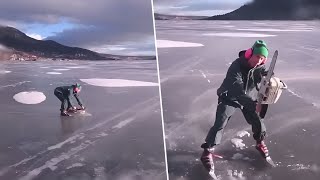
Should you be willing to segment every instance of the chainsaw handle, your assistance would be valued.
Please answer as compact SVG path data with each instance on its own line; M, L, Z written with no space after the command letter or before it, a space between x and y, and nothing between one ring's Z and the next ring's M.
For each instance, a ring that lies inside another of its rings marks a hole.
M287 89L289 87L281 80L279 81L283 83L282 84L285 86L281 88L283 89Z

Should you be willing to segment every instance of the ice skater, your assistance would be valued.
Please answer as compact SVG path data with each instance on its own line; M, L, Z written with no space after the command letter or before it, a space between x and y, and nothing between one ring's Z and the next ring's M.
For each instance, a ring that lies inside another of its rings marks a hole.
M62 86L55 88L54 93L54 94L61 102L60 115L63 116L70 116L70 114L68 114L68 111L84 110L85 108L78 94L81 90L81 85L77 83L75 85L67 86ZM71 102L71 99L72 95L74 96L78 103L80 107L78 110Z

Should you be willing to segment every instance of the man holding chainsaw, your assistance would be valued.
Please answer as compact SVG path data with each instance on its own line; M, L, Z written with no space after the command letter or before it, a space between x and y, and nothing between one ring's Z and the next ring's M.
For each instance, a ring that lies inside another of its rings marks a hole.
M266 112L267 106L263 105L263 108L257 104L257 97L258 85L267 73L264 66L268 56L268 51L266 43L258 39L250 49L239 52L239 57L231 65L228 70L225 78L221 86L217 89L218 101L218 106L217 106L215 123L208 133L204 143L200 147L204 149L201 160L206 169L210 171L214 169L214 158L219 157L214 154L214 147L220 144L222 139L224 128L226 127L227 123L238 107L242 112L246 120L252 127L253 137L256 141L256 148L264 157L268 157L269 155L267 147L263 140L265 139L266 133L266 129L262 119Z

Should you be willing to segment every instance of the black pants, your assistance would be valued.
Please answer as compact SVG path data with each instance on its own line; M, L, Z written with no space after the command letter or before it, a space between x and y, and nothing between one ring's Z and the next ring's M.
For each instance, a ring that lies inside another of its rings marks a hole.
M213 146L216 145L220 144L222 139L224 129L237 108L240 108L239 104L236 103L231 101L223 100L220 97L216 112L216 117L215 122L213 126L208 133L207 137L206 138L206 143ZM266 132L266 128L263 122L263 119L259 117L259 115L254 111L248 111L247 109L243 108L242 107L242 112L247 122L252 126L253 138L257 141L261 141L265 138ZM263 117L264 117L266 110L267 106L263 106Z
M68 108L72 106L68 100L63 94L62 92L56 89L54 92L54 94L61 102L61 106L60 111L62 112L66 110L66 108Z

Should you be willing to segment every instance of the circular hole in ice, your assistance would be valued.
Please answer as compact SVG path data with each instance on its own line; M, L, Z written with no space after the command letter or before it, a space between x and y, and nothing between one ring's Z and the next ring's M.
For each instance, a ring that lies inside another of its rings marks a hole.
M46 97L42 92L34 91L31 91L27 92L21 92L13 96L13 99L20 103L25 104L38 104L44 101L45 101Z

